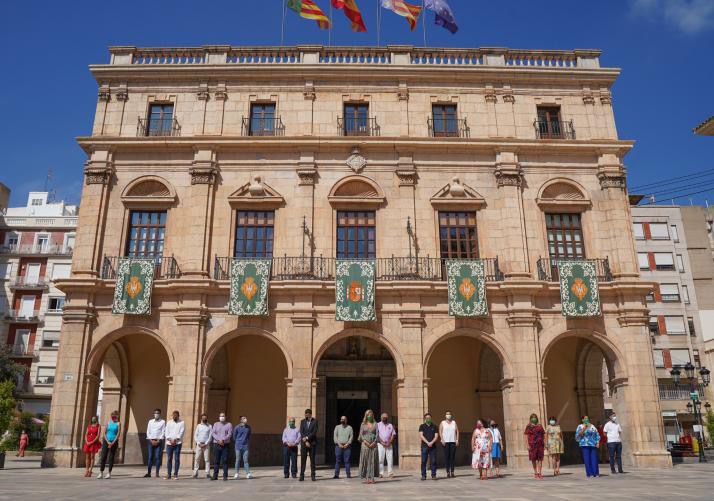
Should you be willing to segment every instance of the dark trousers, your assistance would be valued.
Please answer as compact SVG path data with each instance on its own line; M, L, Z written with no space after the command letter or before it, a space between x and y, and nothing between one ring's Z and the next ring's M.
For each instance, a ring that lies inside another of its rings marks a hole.
M581 446L581 453L582 455L587 477L592 477L599 476L598 448L591 446Z
M623 473L622 460L621 454L622 454L622 442L613 442L607 444L608 448L610 468L613 473L615 472L615 463L617 463L617 470L619 473Z
M427 458L429 459L432 478L436 476L437 466L436 458L437 456L436 449L436 445L430 448L422 444L421 451L421 476L426 478L426 472Z
M444 444L445 467L447 473L454 473L455 463L456 447L456 443L452 442L448 442Z
M164 442L160 439L155 447L150 440L148 443L148 459L147 463L148 465L147 472L151 475L152 465L155 465L156 473L158 477L162 461L163 449Z
M344 463L345 471L347 477L350 478L350 468L351 450L351 446L344 449L336 445L335 448L335 455L336 459L335 464L335 477L339 477L341 463Z
M306 466L306 461L308 456L310 457L311 471L311 477L314 478L316 474L315 443L311 442L310 447L307 447L303 444L301 444L301 461L300 476L304 477Z
M180 456L182 444L178 444L174 445L167 445L166 450L167 458L167 462L168 476L171 477L172 475L172 466L174 466L173 476L178 476L178 472L180 465Z
M228 444L223 446L218 444L214 443L213 447L214 457L214 468L213 479L217 480L220 467L224 468L223 469L223 478L227 480L228 474L228 464L229 448Z
M297 474L297 454L298 450L297 446L293 447L290 447L283 445L283 462L284 474L286 478L291 473L294 478Z
M114 463L115 458L115 454L118 448L118 443L119 442L115 441L110 448L105 440L102 441L102 446L100 464L100 472L104 472L108 460L108 472L111 473Z

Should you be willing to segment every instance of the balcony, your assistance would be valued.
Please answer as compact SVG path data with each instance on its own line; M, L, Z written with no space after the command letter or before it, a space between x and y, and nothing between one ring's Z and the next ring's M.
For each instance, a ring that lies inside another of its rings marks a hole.
M254 118L243 117L242 119L241 136L285 136L285 127L280 117L274 118L262 118L252 117Z
M542 281L553 282L559 282L560 278L558 272L557 262L570 260L585 261L594 263L596 267L597 278L599 282L609 282L613 280L608 258L600 259L585 259L563 258L541 258L537 261L538 279Z
M36 355L32 346L26 346L19 344L17 345L12 345L9 351L10 355L14 358L35 358Z
M337 132L339 136L380 136L381 132L380 127L377 123L376 118L356 117L348 118L338 117L337 122Z
M49 286L48 281L44 278L38 277L34 277L18 276L10 285L10 290L48 290Z
M152 258L155 263L154 280L167 279L175 279L181 277L181 271L176 261L173 256L168 257L164 256ZM118 267L118 260L125 257L113 256L105 256L102 265L100 272L101 279L108 280L116 280L116 271Z
M58 245L10 245L6 246L0 246L0 254L25 255L63 256L71 256L73 251L72 246Z
M659 384L659 395L661 400L675 400L690 401L690 390L689 386L678 386L667 384ZM700 384L697 389L700 395L704 395L704 386Z
M470 137L470 128L468 127L466 119L460 119L428 118L429 135L432 137L455 137L466 138Z
M575 130L573 125L573 121L549 120L534 120L534 126L537 139L560 139L575 140L576 138Z
M445 259L438 258L393 257L376 259L376 281L429 281L446 282ZM335 280L336 259L321 257L284 257L272 257L271 280L281 281L286 280ZM233 257L215 257L214 280L228 280L230 276L230 267ZM498 264L498 258L483 259L487 282L503 281L503 277Z
M175 117L169 118L151 120L139 117L137 127L137 137L176 137L181 135L181 128Z
M30 312L26 311L18 310L9 310L4 314L4 318L6 322L15 323L25 323L29 324L34 323L40 323L42 316L41 318L40 310L34 310Z

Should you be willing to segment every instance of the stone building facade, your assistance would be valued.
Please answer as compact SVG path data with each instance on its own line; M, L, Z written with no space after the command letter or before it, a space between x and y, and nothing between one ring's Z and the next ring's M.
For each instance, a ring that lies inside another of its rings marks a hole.
M100 89L92 135L78 140L88 157L72 277L60 285L68 293L45 465L77 466L83 431L102 394L101 415L119 409L126 431L120 455L125 464L142 462L145 425L154 407L180 410L190 431L201 412L248 415L255 436L250 463L275 465L285 420L312 406L321 424L318 460L329 461L332 428L342 412L356 425L366 407L391 414L398 428L398 460L403 468L419 465L418 427L428 409L438 421L450 409L467 432L479 417L498 419L505 437L508 464L519 468L529 464L521 435L531 413L558 416L566 433L572 434L582 413L604 420L604 399L609 399L626 427L627 459L637 466L668 466L644 298L652 286L640 280L632 235L623 159L634 143L617 138L610 90L620 70L600 67L598 51L514 51L503 49L331 48L311 46L275 49L208 46L190 49L110 48L110 63L90 66ZM376 322L335 321L335 257L376 258ZM236 317L228 314L230 256L273 255L268 317ZM140 251L159 256L150 316L111 315L116 258ZM549 257L574 256L590 259L597 266L603 315L589 318L564 318L556 274ZM442 257L482 258L486 266L489 316L480 318L449 317ZM461 463L468 462L467 447L461 447Z

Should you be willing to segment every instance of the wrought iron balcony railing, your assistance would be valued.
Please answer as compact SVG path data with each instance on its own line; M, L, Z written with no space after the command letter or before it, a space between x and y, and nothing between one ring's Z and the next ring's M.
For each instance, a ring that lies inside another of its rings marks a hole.
M274 118L243 117L242 119L241 136L284 136L285 132L285 127L280 117Z
M679 386L664 384L659 384L659 394L661 400L683 400L689 401L691 397L690 394L690 390L689 386L685 386L679 385ZM700 395L704 395L704 386L699 383L698 390Z
M0 247L0 254L34 255L45 255L68 256L72 255L73 249L71 246L59 245L4 245Z
M16 278L10 285L10 290L48 290L49 285L46 279L42 277L31 277L21 276Z
M574 130L573 121L551 120L534 120L534 126L537 139L567 139L572 140L576 139L575 128Z
M40 310L26 311L13 309L8 311L4 314L4 319L9 322L16 323L37 323L41 321L41 314Z
M337 122L338 135L343 136L381 136L381 131L380 127L377 123L376 118L356 117L345 118L343 117L338 117Z
M428 119L429 133L431 137L457 137L466 138L470 137L470 129L467 123L466 119L454 119L436 117Z
M376 267L376 281L446 281L445 259L438 258L392 257L375 259ZM336 258L314 257L284 257L272 257L271 274L271 280L335 280ZM228 280L230 276L230 268L233 258L216 256L213 275L215 280ZM498 264L498 258L482 259L485 267L486 280L490 282L502 281L503 277Z
M181 128L176 118L149 119L139 117L137 127L137 136L140 137L167 136L181 136Z
M165 279L175 279L181 277L181 271L176 261L173 256L159 256L151 258L155 262L154 280ZM118 260L123 258L118 256L106 256L105 255L100 272L101 279L111 280L115 280L118 266Z
M596 267L598 282L609 282L613 280L608 258L590 259L562 258L540 258L537 262L538 277L540 281L555 282L559 282L558 261L577 260L582 260L594 263Z

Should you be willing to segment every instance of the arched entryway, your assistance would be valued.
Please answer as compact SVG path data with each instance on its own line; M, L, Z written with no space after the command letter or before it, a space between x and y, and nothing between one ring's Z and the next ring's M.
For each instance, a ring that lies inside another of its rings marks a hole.
M152 417L154 408L160 408L165 416L170 412L167 408L169 393L169 380L171 372L170 358L164 346L154 336L143 333L123 335L111 343L102 353L92 357L92 372L100 375L95 398L97 413L103 426L107 422L112 411L119 411L123 434L118 453L119 462L126 464L146 464L146 424Z
M334 464L334 452L333 431L341 416L345 415L354 431L356 439L366 409L372 409L377 417L384 412L388 413L394 426L398 429L397 402L397 369L394 358L386 345L370 337L355 334L340 338L328 346L320 356L316 367L317 389L317 417L321 427L317 458L318 463ZM359 444L354 442L351 462L356 463L359 459ZM394 456L395 465L398 461L398 445L395 445Z
M428 382L428 407L436 424L442 421L447 410L452 412L461 432L456 459L457 465L471 465L470 437L477 420L481 419L486 424L491 418L498 423L501 433L505 436L503 401L501 387L503 376L503 365L501 359L494 349L478 338L465 335L457 335L446 339L438 343L428 356L426 371ZM439 458L439 464L443 464L443 458Z
M288 365L283 352L274 341L265 336L248 334L236 337L228 341L215 351L208 363L207 371L209 378L207 389L207 412L211 422L217 420L219 412L225 412L229 421L236 425L241 415L246 416L252 429L250 448L250 464L257 466L272 466L282 464L281 435L286 423Z

